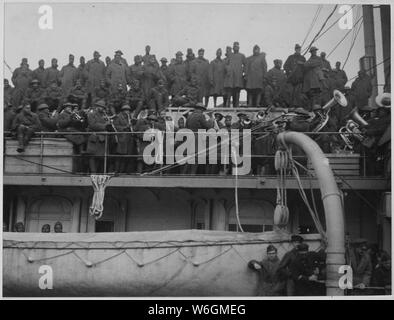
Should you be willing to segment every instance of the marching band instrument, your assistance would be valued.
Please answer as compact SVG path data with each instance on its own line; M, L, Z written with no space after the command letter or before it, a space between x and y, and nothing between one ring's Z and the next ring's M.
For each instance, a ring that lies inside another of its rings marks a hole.
M104 112L104 117L107 122L109 122L108 127L109 125L110 130L107 129L108 131L117 132L116 128L113 123L113 119L115 116L116 115L110 116L109 117L105 111ZM115 143L118 143L119 141L118 137L115 133L114 137Z
M318 116L321 118L320 123L311 131L316 132L318 132L324 128L328 122L329 118L329 113L332 107L336 105L337 104L341 106L342 107L346 107L348 104L347 100L343 93L338 90L334 90L333 93L333 98L325 104L322 108L322 112L317 112Z

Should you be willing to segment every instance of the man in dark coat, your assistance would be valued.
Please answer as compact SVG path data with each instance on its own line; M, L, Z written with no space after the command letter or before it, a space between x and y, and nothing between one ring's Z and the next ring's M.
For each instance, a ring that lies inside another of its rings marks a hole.
M341 90L339 91L344 91L345 86L348 80L347 76L344 70L340 68L341 66L341 64L338 60L335 65L335 67L330 74L330 76L333 80L334 85L334 89Z
M325 52L321 52L320 57L322 61L322 69L326 69L329 73L332 70L330 62L326 59L326 54Z
M246 59L245 55L239 52L240 47L238 42L234 42L233 47L233 53L228 56L228 68L226 68L226 72L225 77L224 86L231 88L231 92L233 99L233 107L238 109L239 105L240 90L244 88L244 76L246 65Z
M45 63L43 59L40 59L38 63L38 68L34 70L32 75L33 79L37 79L39 82L42 88L46 88L47 85L46 80L46 74Z
M145 96L143 90L141 89L139 80L135 80L137 79L131 81L129 92L128 90L126 98L127 102L127 104L131 107L132 115L133 113L133 118L137 118L139 114L142 109L145 102Z
M289 85L288 87L289 95L288 104L291 106L295 106L302 107L301 96L302 92L303 76L303 65L306 61L305 57L301 53L301 47L298 43L295 46L295 53L289 56L285 62L283 66L287 76L287 81Z
M122 105L126 103L126 99L127 93L126 88L120 83L119 83L116 88L117 90L112 93L109 98L109 104L113 107L114 107L116 112L119 112Z
M224 96L224 83L225 69L225 65L223 59L221 58L222 54L222 50L219 48L216 52L216 58L211 61L210 65L209 74L211 89L210 93L213 97L214 105L215 108L217 105L217 97L223 97L223 105L226 106L227 104L227 96Z
M70 54L69 57L69 63L61 68L59 75L59 80L61 84L61 87L63 91L66 95L68 95L70 91L74 86L76 82L78 74L78 70L77 69L74 65L74 55Z
M40 104L37 109L37 114L41 124L41 127L42 131L47 132L53 132L58 129L57 128L58 115L52 117L49 111L49 106L46 104ZM52 138L54 137L52 136L48 136Z
M128 76L129 74L128 83L130 84L132 80L136 80L141 81L143 76L144 70L142 63L143 62L142 57L143 56L137 55L135 56L134 57L134 64L129 67Z
M80 111L78 105L67 102L62 107L63 109L60 113L57 122L58 131L63 132L70 132L72 133L85 131L86 123L86 118L84 113ZM81 155L86 143L87 137L86 135L71 134L69 135L64 135L64 139L65 138L73 144L74 152L75 155ZM76 157L74 160L74 172L84 172L84 162L82 158Z
M93 55L93 59L88 61L86 65L86 69L87 79L86 85L87 93L92 96L94 89L98 86L99 86L101 80L105 79L105 75L106 69L105 65L103 61L99 59L101 55L98 51L94 51Z
M322 80L324 80L322 69L322 62L321 58L317 56L318 49L312 46L310 49L311 56L308 61L304 63L304 73L303 92L307 95L310 100L309 111L313 105L321 103Z
M371 79L367 74L365 71L361 70L358 72L358 76L352 84L351 87L351 93L354 98L355 104L356 108L357 107L361 110L366 110L368 109L369 99L372 93L372 86Z
M144 64L143 67L143 74L141 83L141 87L144 92L145 96L146 98L147 96L148 104L149 104L150 93L151 89L155 86L158 80L162 78L162 74L161 74L159 66L156 64L157 62L154 57L151 56Z
M44 102L45 96L45 92L43 88L40 85L38 80L34 79L31 83L30 88L27 89L25 95L24 99L26 103L30 104L32 112L36 112L37 108L38 105Z
M107 82L110 86L110 91L113 93L117 91L117 88L118 84L122 84L123 88L126 88L127 86L128 67L121 59L121 55L118 51L115 53L115 57L111 63L106 69L106 80Z
M106 80L101 80L99 86L95 88L93 95L93 103L97 102L99 100L104 100L105 102L109 102L107 101L110 95L110 92L105 81Z
M61 88L58 86L56 81L54 81L46 88L45 93L45 102L49 107L51 112L55 110L59 110L65 98L64 94Z
M187 50L185 63L186 71L186 80L189 81L191 80L191 67L192 63L195 59L195 55L192 48L188 48Z
M166 84L166 88L168 92L169 90L170 92L171 84L169 73L169 67L167 64L168 61L167 60L164 56L160 61L161 61L160 72L161 70L161 76L164 80Z
M145 50L145 54L142 58L144 65L145 65L152 62L149 62L153 59L154 60L153 62L158 68L159 66L159 65L155 55L154 54L150 54L151 49L150 45L146 45Z
M285 254L282 258L278 268L278 272L282 279L286 280L286 290L287 296L293 296L295 292L294 283L293 279L291 277L290 270L289 268L292 263L295 259L298 251L298 246L303 243L303 239L301 236L297 235L293 235L291 238L291 244L293 248Z
M15 89L20 89L23 93L26 91L30 84L32 79L33 79L33 73L30 69L29 67L27 58L23 58L20 67L16 68L13 73L11 80L14 85Z
M204 54L205 50L203 49L199 49L198 52L198 56L191 64L191 74L192 78L193 76L197 77L199 84L201 92L200 95L204 98L204 102L205 106L208 106L209 99L210 93L209 68L209 62L208 60L204 58Z
M274 59L274 67L267 72L266 79L266 85L270 85L271 87L267 93L271 98L266 97L265 93L264 96L265 100L270 100L265 104L270 107L274 101L285 102L285 98L284 94L287 78L285 72L281 69L282 65L282 60L278 59ZM269 91L272 89L272 92Z
M187 84L187 75L186 66L182 59L183 54L179 50L176 54L176 56L174 64L170 65L169 76L172 84L171 87L170 93L173 97L179 93Z
M261 296L279 296L283 295L285 287L285 282L279 278L277 272L280 262L280 261L277 255L277 249L272 245L268 245L267 250L266 257L260 262L252 260L248 263L248 267L258 272L259 276L258 295Z
M105 136L96 132L104 132L108 131L110 123L108 118L105 113L105 102L100 100L95 103L96 109L92 112L88 113L88 124L87 131L95 132L93 133L88 137L87 148L87 153L95 157L90 157L89 162L90 173L103 172L104 168L104 162L102 157L106 154L105 143Z
M248 106L252 106L256 107L260 106L261 102L262 95L264 88L264 79L267 74L267 65L264 52L260 52L260 48L257 44L253 48L253 55L247 58L246 61L245 80L246 78L246 88L248 95Z
M190 174L194 175L197 173L199 165L198 164L198 137L197 133L199 129L205 129L207 130L214 127L214 120L212 116L207 120L203 112L207 109L201 102L194 104L194 111L187 117L186 128L192 130L195 134L195 164L186 164L182 169L184 174Z
M76 80L75 85L70 89L68 97L69 102L76 103L81 108L85 108L87 103L87 99L88 95L85 89L82 85L80 80Z
M60 71L58 69L58 62L56 58L53 58L51 61L51 65L50 67L46 69L46 77L45 82L47 86L48 86L55 81L59 86L60 81L59 76Z
M121 111L114 119L113 123L115 127L117 132L127 132L128 134L123 133L117 135L118 139L118 143L116 145L116 149L115 151L117 155L134 155L136 152L135 140L133 136L129 133L134 131L132 118L130 113L131 107L126 104L121 107ZM136 158L127 157L123 158L117 157L115 161L115 172L124 173L134 172Z
M22 109L19 114L17 114L13 121L12 126L12 131L15 131L19 145L17 149L18 153L24 152L24 151L35 132L41 131L41 126L40 121L37 115L31 111L31 106L27 104L22 107Z
M77 80L80 80L83 87L85 88L88 77L86 65L85 58L86 57L82 56L80 58L80 63L77 69Z
M150 92L150 97L148 100L150 104L150 110L152 110L159 113L160 112L165 109L169 107L169 93L165 87L165 83L164 80L160 79L161 80L158 80L157 86L153 87Z

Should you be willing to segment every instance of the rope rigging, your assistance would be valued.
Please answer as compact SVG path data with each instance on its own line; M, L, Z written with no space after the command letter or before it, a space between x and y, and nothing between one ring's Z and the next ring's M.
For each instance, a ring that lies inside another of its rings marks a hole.
M302 48L306 41L306 39L307 39L315 24L320 13L323 6L321 5L319 5L317 9L314 17L308 30L306 35L305 36L303 41L302 42L301 46Z

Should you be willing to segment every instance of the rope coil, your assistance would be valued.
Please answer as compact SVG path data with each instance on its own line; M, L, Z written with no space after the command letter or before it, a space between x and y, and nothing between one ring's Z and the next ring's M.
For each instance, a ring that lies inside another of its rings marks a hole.
M112 176L106 175L91 175L92 185L93 185L94 193L92 201L92 203L89 209L90 215L94 216L96 220L100 219L103 213L104 208L103 205L105 194L105 189L111 177Z

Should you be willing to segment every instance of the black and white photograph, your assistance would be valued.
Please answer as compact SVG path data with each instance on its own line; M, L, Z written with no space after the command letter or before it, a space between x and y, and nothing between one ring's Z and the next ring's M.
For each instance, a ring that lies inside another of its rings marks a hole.
M2 1L3 90L2 223L2 294L4 298L183 298L308 299L392 298L391 149L391 8L388 0L374 3L308 2L252 0L246 3L231 1L202 2L50 1ZM218 310L243 314L239 308ZM155 307L147 313L165 314Z

